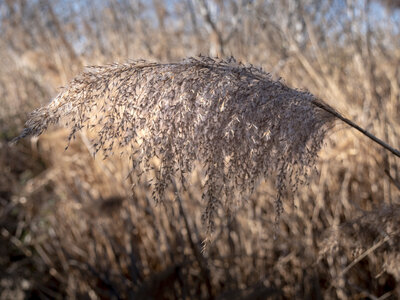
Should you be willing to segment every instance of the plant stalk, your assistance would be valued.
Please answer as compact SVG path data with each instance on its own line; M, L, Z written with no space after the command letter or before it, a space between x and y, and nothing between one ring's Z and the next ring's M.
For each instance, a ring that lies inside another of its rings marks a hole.
M314 100L311 102L316 106L328 112L344 122L350 126L354 128L372 140L398 157L400 157L400 151L394 148L380 139L358 125L352 121L344 117L339 113L327 105L318 101Z

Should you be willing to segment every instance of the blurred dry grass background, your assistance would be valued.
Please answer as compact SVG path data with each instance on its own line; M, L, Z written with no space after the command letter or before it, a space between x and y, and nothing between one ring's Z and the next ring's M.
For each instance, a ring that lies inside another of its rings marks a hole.
M318 162L318 172L294 197L294 205L288 200L274 241L274 202L272 182L268 177L231 218L219 217L213 243L204 254L198 253L206 233L200 221L204 205L201 200L202 175L193 172L190 188L181 195L182 202L175 201L172 192L164 205L155 206L145 180L140 183L124 161L115 156L106 160L92 158L87 137L83 134L64 152L68 133L62 129L56 129L37 139L28 140L10 148L8 142L19 133L31 109L45 104L57 94L57 90L82 70L84 66L140 58L169 61L201 53L213 56L234 56L243 62L261 66L276 78L282 77L289 86L307 89L378 136L399 149L400 107L400 14L397 1L246 1L189 0L181 1L100 0L95 1L4 0L0 5L0 299L24 298L145 299L149 298L174 299L210 298L223 299L307 298L342 299L396 299L400 297L400 179L398 159L375 146L370 141L343 125L338 125L329 137Z

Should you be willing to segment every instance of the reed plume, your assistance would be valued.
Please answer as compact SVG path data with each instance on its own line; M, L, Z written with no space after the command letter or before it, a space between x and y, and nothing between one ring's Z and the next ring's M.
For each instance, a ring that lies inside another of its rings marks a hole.
M290 88L281 81L274 81L270 75L258 68L237 63L233 58L225 60L215 60L208 57L188 58L178 63L152 63L141 60L128 63L89 68L70 83L47 106L34 110L26 124L26 128L16 140L29 135L39 135L51 125L60 123L70 127L69 141L81 129L86 128L94 132L93 144L95 153L101 150L106 157L118 149L132 160L134 168L156 175L152 184L154 201L162 201L166 189L176 177L183 186L185 182L185 174L191 172L197 161L205 172L205 178L202 197L206 204L203 218L211 232L214 227L214 217L218 208L222 205L229 209L246 195L252 192L260 179L271 176L275 177L276 193L275 203L278 218L282 211L282 199L288 191L297 189L298 185L306 181L310 171L314 166L326 133L340 114L308 92ZM156 166L151 161L157 157L161 163Z

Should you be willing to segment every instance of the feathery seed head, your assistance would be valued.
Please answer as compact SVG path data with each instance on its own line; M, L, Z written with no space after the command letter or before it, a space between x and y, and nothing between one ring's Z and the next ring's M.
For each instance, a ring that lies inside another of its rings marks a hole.
M161 201L165 190L175 175L184 181L184 174L191 172L195 162L199 162L204 169L206 175L202 198L207 204L204 214L204 219L212 232L214 225L214 216L218 207L223 203L229 208L244 195L252 192L259 179L275 174L277 191L276 204L278 217L282 210L282 198L289 188L294 189L305 179L314 165L326 131L333 123L334 117L312 103L318 100L310 93L289 88L280 81L271 80L270 75L257 68L237 63L233 58L226 60L216 60L206 57L199 57L168 64L150 63L142 60L129 63L90 68L72 81L50 104L33 112L27 122L26 127L19 138L31 135L39 135L52 124L62 123L71 128L70 139L84 127L95 131L94 146L96 152L101 150L107 155L119 146L133 161L136 168L151 170L151 159L158 157L161 163L156 173L156 179L153 184L153 193L155 201Z

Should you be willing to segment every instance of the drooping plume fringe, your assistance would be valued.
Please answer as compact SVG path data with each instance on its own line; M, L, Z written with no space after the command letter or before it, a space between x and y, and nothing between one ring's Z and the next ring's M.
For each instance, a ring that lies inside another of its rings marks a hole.
M162 201L165 190L175 176L184 182L186 173L191 172L195 162L199 162L206 173L202 196L207 205L203 216L211 232L214 227L214 217L218 208L223 204L228 210L245 196L252 192L260 178L274 175L277 190L276 203L277 217L282 211L282 197L290 190L295 190L299 184L305 181L310 171L314 166L326 132L341 115L310 93L289 88L283 82L271 80L270 75L257 68L237 63L233 58L226 60L216 60L206 57L187 59L177 63L162 64L143 61L90 68L72 81L50 104L33 112L26 124L26 128L16 140L29 135L39 135L52 124L62 123L71 129L69 140L84 127L94 132L93 144L96 153L101 150L107 155L117 148L133 160L133 167L146 171L154 170L156 179L153 184L154 201ZM160 166L155 169L151 162L154 157L159 157Z

